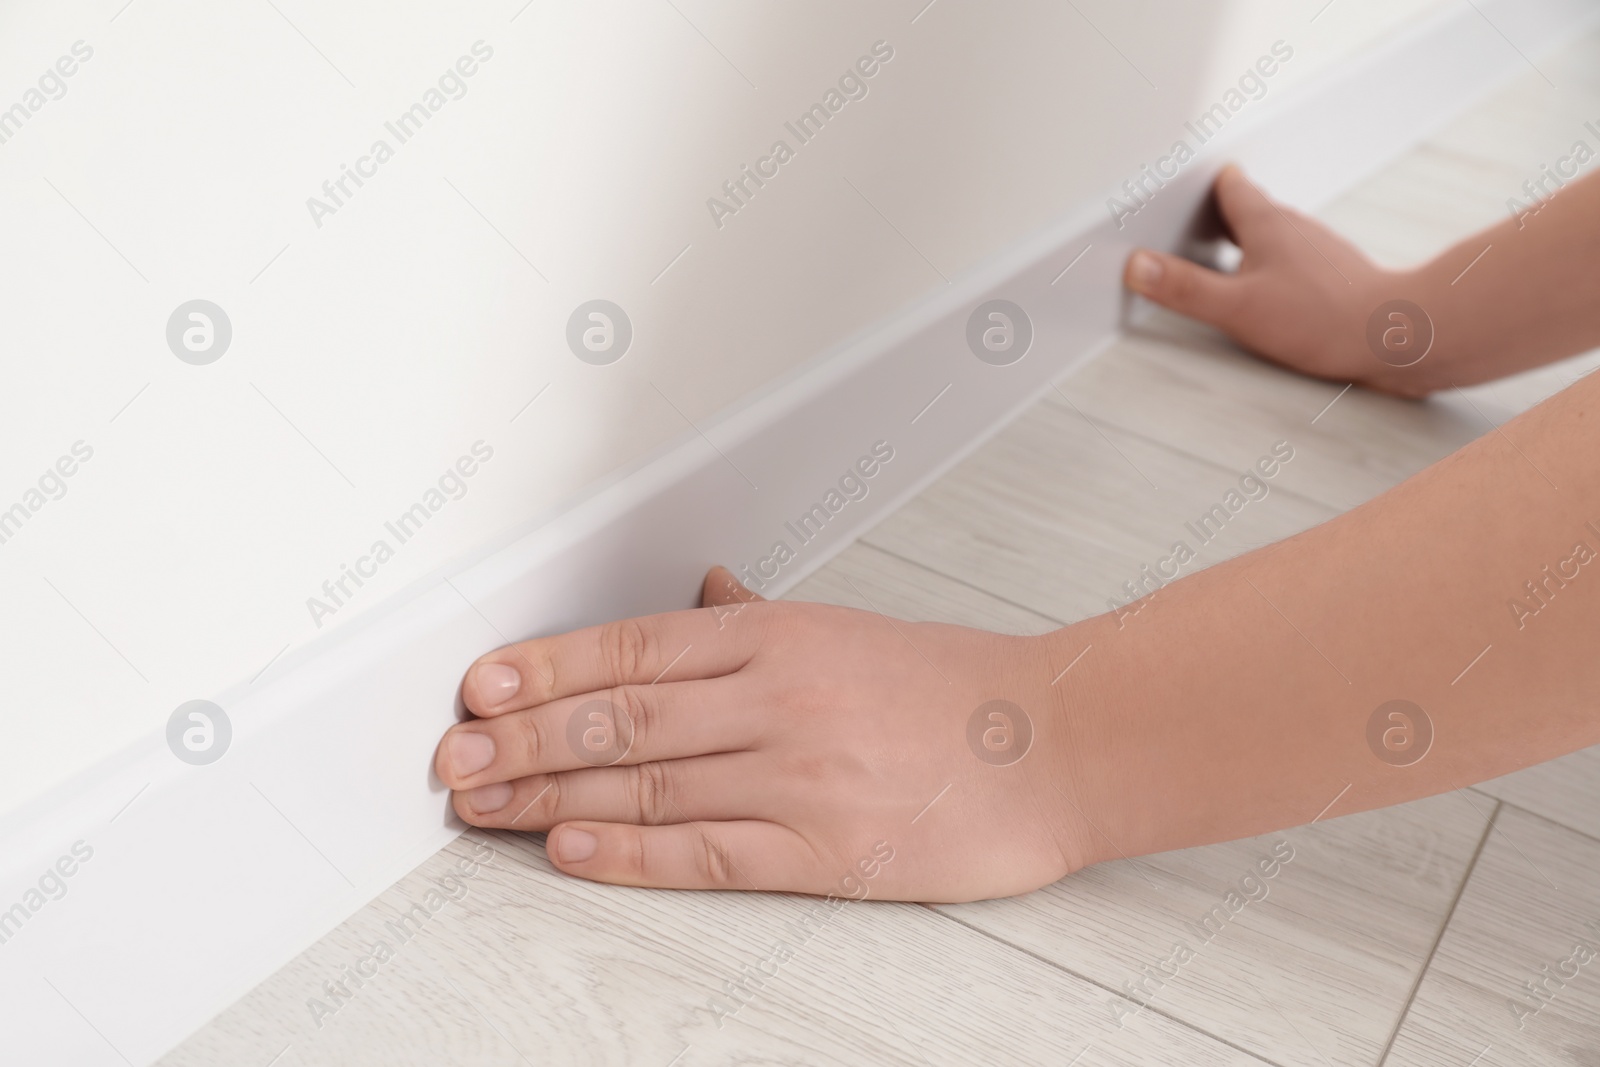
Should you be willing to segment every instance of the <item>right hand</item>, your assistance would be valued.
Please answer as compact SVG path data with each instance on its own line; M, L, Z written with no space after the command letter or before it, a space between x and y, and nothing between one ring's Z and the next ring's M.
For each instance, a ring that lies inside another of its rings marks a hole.
M1400 369L1379 360L1366 343L1367 320L1387 300L1408 297L1417 286L1416 274L1383 270L1343 238L1319 222L1268 198L1232 164L1218 174L1213 191L1224 222L1244 256L1236 273L1219 272L1170 254L1141 249L1130 255L1123 278L1129 289L1163 306L1213 326L1256 355L1302 373L1332 381L1353 382L1396 396L1419 398L1430 393L1438 360Z

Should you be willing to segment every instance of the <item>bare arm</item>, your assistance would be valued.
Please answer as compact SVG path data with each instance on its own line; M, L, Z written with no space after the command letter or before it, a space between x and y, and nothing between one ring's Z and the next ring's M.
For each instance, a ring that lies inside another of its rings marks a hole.
M1590 377L1352 512L1283 542L1205 570L1157 592L1136 616L1094 618L1055 634L1063 656L1092 642L1095 650L1072 674L1062 719L1078 732L1070 774L1104 818L1101 828L1131 855L1250 835L1312 820L1342 793L1329 815L1347 814L1462 787L1600 742L1600 377Z

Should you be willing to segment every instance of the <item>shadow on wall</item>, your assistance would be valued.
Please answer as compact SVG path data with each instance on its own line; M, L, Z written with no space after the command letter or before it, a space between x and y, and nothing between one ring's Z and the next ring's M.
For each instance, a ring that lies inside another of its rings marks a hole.
M179 1L92 14L56 4L16 2L0 13L0 66L30 72L91 48L60 96L33 109L24 83L0 153L0 209L25 255L0 262L0 287L12 297L7 339L36 357L11 367L17 404L0 429L0 492L20 491L75 440L94 448L94 461L4 549L0 586L29 628L0 645L0 668L18 708L59 700L58 677L75 678L87 710L70 739L55 720L18 722L0 776L22 798L75 769L28 753L70 751L84 767L161 725L178 704L254 676L276 655L356 619L397 591L562 507L609 475L703 429L722 412L1067 212L1100 207L1124 179L1135 181L1277 40L1305 30L1312 3L1055 0L730 3L695 0L509 5L499 13L374 0L294 11ZM187 306L220 308L228 317L227 348L206 361L176 349L167 325ZM837 440L822 419L815 447L841 469L873 440ZM442 491L449 497L403 545L388 528ZM86 666L75 652L86 618L114 645ZM1357 23L1378 0L1341 0L1334 13ZM478 472L446 487L447 471L464 456ZM753 501L767 471L738 472Z

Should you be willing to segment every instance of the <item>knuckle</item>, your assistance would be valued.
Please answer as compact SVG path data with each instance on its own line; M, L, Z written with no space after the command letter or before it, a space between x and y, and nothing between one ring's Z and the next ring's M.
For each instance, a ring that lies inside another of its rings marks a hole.
M542 715L523 713L518 718L519 734L526 764L531 769L543 766L550 756L551 752L547 726Z
M557 676L557 661L548 643L539 642L527 650L523 658L532 669L532 677L524 676L524 684L529 686L534 693L538 694L538 702L545 702L555 698L561 692Z
M512 816L513 829L519 822L547 828L559 820L558 814L563 801L564 793L560 775L549 775L529 780L525 787L533 793Z
M536 639L505 646L489 657L485 657L485 661L508 666L515 670L519 678L518 696L531 703L543 703L553 698L558 691L555 681L556 664L548 641Z
M602 629L600 637L600 652L604 665L613 677L620 682L635 678L649 660L653 642L647 630L638 619L629 618L608 623Z
M697 862L699 872L708 886L715 888L733 888L736 880L736 869L726 848L704 832L698 835L699 844Z
M620 737L625 739L628 752L648 753L647 741L652 738L659 723L660 713L659 691L651 687L629 685L616 687L607 694L607 699L619 710L626 721L615 725Z
M627 858L626 863L633 880L647 885L660 882L664 871L658 855L647 843L647 835L637 828L628 828L627 833L631 834L631 840L624 854Z
M552 826L563 806L566 797L562 774L555 774L548 777L542 789L542 794L536 794L536 808L542 812L542 820Z
M660 825L672 821L673 806L669 792L669 774L664 763L641 763L634 767L630 776L631 809L637 813L637 820L640 825Z

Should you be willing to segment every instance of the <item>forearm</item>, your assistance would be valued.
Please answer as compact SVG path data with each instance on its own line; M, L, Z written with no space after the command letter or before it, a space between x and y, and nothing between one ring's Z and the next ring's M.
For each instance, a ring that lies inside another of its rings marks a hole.
M1151 596L1136 614L1094 618L1049 636L1062 663L1092 643L1094 649L1056 686L1070 743L1065 782L1102 832L1099 860L1247 836L1313 820L1339 796L1330 817L1448 791L1599 742L1600 517L1600 378L1589 378L1358 509L1296 537L1174 582ZM1368 744L1368 726L1376 708L1398 698L1419 704L1433 724L1432 750L1408 767L1383 761Z
M1396 373L1415 375L1435 390L1490 380L1557 360L1600 345L1600 173L1565 185L1535 212L1509 219L1456 245L1418 269L1400 274L1393 282L1394 296L1411 299L1428 312L1435 329L1434 350L1417 366Z

